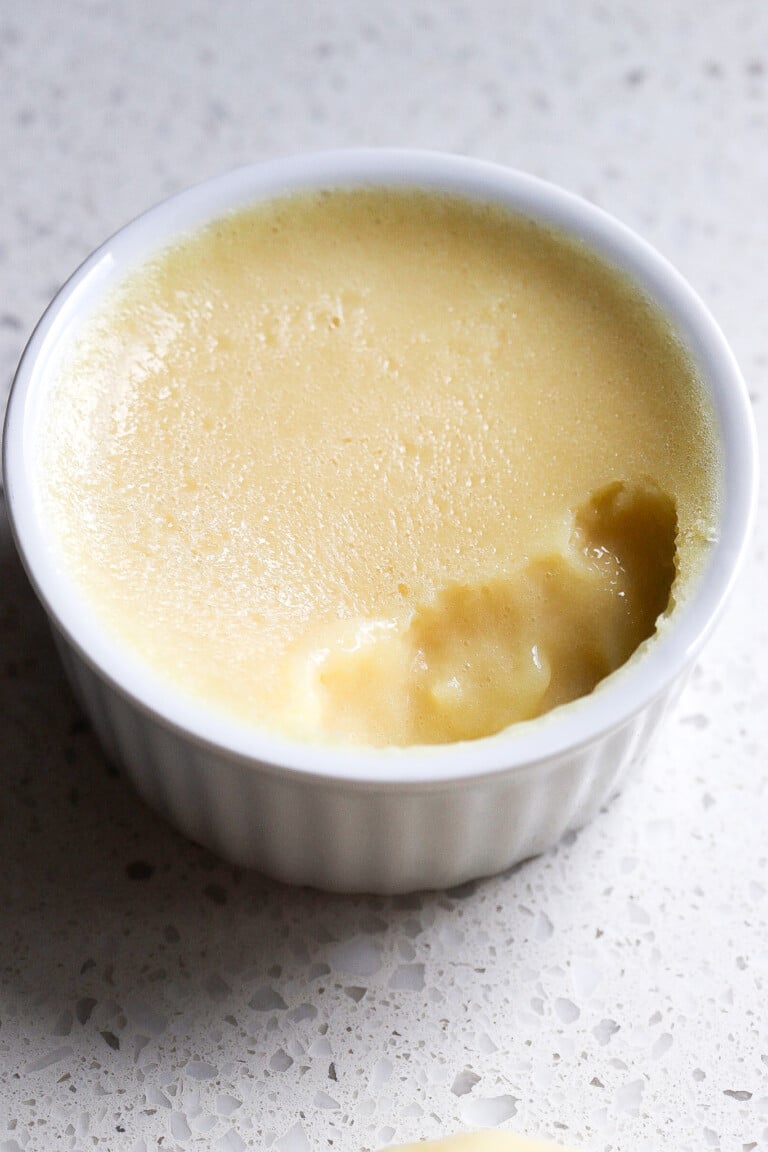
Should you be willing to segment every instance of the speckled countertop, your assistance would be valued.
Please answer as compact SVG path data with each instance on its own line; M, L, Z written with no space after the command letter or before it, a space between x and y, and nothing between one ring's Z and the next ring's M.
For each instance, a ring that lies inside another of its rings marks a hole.
M486 1124L526 1130L599 1152L768 1149L768 669L765 601L767 524L763 495L755 546L733 603L651 760L616 802L577 837L509 874L445 894L346 899L289 889L223 865L161 824L107 767L62 678L45 624L0 520L0 1151L66 1149L349 1152ZM649 3L332 0L309 2L39 0L0 8L0 191L0 390L5 391L25 339L53 291L90 249L139 210L186 184L233 166L288 151L351 144L398 144L464 152L526 168L593 199L640 231L680 267L718 315L751 386L762 443L768 438L768 6L753 0L653 0Z

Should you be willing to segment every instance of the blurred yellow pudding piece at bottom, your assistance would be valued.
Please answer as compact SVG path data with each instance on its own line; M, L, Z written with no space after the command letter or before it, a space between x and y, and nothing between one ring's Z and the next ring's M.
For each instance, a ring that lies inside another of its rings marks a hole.
M390 1152L577 1152L562 1145L501 1130L486 1130L474 1132L457 1134L440 1139L398 1146Z

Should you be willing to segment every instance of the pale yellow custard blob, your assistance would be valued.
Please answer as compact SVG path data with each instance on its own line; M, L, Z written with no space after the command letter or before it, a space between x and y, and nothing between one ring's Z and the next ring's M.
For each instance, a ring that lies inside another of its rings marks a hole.
M483 737L589 692L653 634L658 618L693 585L714 526L717 482L712 415L691 366L663 320L625 279L576 243L499 209L418 192L361 191L308 194L240 211L192 234L135 271L95 312L68 349L52 389L41 445L46 506L67 566L106 628L182 691L263 729L302 740L375 746L435 743Z
M389 1152L576 1152L558 1143L536 1139L497 1129L491 1129L468 1133L455 1134L441 1139L424 1141L405 1145L392 1146Z

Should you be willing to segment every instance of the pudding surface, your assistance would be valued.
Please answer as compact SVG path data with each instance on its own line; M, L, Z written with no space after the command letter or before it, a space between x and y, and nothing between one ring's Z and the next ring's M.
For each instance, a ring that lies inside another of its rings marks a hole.
M370 745L436 743L485 736L588 692L653 633L657 619L695 581L717 507L713 419L688 361L666 323L624 278L575 242L500 209L424 192L336 191L297 196L239 211L186 237L133 272L77 333L53 383L42 445L44 497L69 571L109 630L184 691L257 726L302 740Z

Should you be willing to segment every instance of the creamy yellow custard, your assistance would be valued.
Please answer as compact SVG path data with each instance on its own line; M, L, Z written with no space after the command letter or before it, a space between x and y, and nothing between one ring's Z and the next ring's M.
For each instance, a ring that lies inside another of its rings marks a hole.
M299 196L237 212L181 240L137 270L98 308L68 348L52 389L42 444L45 501L68 568L107 629L181 690L256 726L302 740L380 746L443 742L485 736L589 692L653 633L658 619L694 582L714 523L717 487L713 419L689 361L664 321L625 279L577 244L517 216L450 197L415 192L341 191Z

